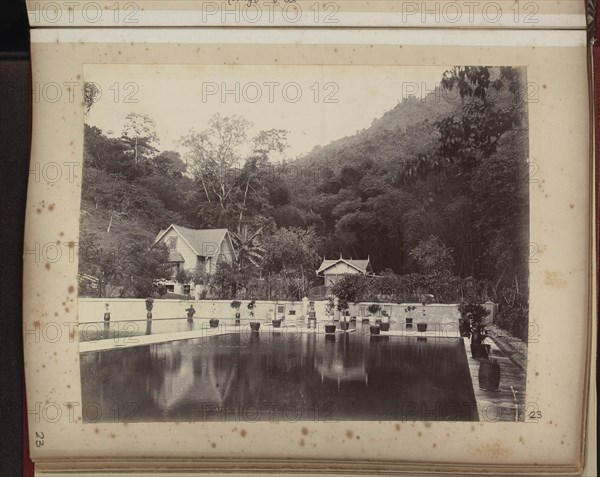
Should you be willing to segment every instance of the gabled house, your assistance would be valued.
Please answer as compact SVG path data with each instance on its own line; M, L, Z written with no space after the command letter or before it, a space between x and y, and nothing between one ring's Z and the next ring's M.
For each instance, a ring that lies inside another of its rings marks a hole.
M330 260L324 259L320 267L316 272L317 276L324 277L324 285L327 287L335 285L344 275L351 274L374 275L371 266L369 258L360 260L345 259L340 256L340 259Z
M173 277L182 269L190 272L203 271L207 274L214 274L220 261L232 262L236 259L236 254L231 237L227 229L193 229L173 224L166 229L159 232L154 243L165 243L169 250L169 261L173 266ZM179 284L173 280L165 283L168 291L184 294L190 294L190 284Z

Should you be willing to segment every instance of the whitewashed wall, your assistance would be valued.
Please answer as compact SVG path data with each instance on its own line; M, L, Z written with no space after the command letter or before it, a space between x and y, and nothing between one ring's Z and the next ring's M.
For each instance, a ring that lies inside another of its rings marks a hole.
M79 298L79 323L102 321L104 312L104 304L108 303L112 321L119 321L141 319L146 319L145 299L121 299L109 298L105 299L89 298ZM196 311L195 318L217 318L222 319L235 317L235 309L231 308L231 300L166 300L156 299L152 310L153 318L169 318L186 317L186 310L192 304ZM274 302L256 301L255 318L259 320L266 320L268 315L273 317ZM300 318L304 314L302 308L302 302L277 302L285 306L285 312L287 316L290 309L296 310L296 316L290 316L290 319ZM251 320L247 305L250 301L244 300L240 308L241 320Z
M118 321L142 319L146 319L145 299L117 299L79 298L79 323L103 321L104 304L108 303L112 321ZM186 310L192 303L196 311L195 318L206 318L233 319L236 311L230 307L231 300L162 300L158 299L154 301L153 318L169 318L186 317ZM379 303L390 315L392 320L404 322L406 317L413 317L414 324L420 321L431 323L457 323L460 315L456 304L433 304L425 306L425 315L423 315L423 306L418 303L407 304ZM288 320L295 320L304 319L307 312L308 300L299 301L280 301L276 303L285 307L285 315ZM255 309L255 320L260 321L274 318L275 301L257 301ZM370 303L350 304L349 312L351 316L361 317L367 315L366 308ZM328 320L325 312L327 301L316 301L314 305L318 322ZM249 301L244 299L240 308L241 320L246 321L251 319L247 305ZM490 303L485 305L491 312L486 322L493 322L495 305ZM408 305L417 307L414 311L404 312ZM289 315L289 310L295 310L295 315ZM336 312L336 319L340 315Z

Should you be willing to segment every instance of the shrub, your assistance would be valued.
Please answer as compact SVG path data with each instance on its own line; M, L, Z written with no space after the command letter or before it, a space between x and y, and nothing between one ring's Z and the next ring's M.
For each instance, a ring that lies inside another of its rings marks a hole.
M253 299L248 303L247 307L250 313L251 317L254 317L254 310L256 303L257 302Z
M192 274L183 268L179 268L176 273L174 278L176 282L183 284L187 284L191 282L192 280Z
M338 299L337 310L340 312L345 316L346 313L349 308L349 305L347 301L343 299Z
M528 318L529 320L528 306L525 302L516 306L505 305L501 307L501 309L496 319L495 324L502 328L521 340L527 342L528 340Z
M333 297L329 297L326 305L325 312L328 317L333 317L334 313L335 306Z
M483 319L490 314L490 311L486 309L486 308L479 304L461 302L458 307L462 319L470 318L475 323L482 323Z
M419 302L422 294L433 294L437 303L457 303L463 301L472 303L483 302L489 299L493 295L489 292L492 288L491 283L485 280L476 280L472 278L461 278L446 271L437 271L426 274L420 274L416 273L403 275L387 274L376 278L359 275L346 275L332 287L333 294L340 299L344 299L349 302L372 301L380 300L393 301L397 303Z
M461 316L459 324L462 333L463 330L470 332L472 343L480 344L485 338L487 334L482 320L491 313L486 308L479 304L461 302L458 307Z

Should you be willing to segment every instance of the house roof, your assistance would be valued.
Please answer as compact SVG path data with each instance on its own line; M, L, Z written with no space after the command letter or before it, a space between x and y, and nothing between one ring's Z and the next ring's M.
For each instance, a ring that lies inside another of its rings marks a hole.
M219 253L221 243L228 234L228 229L203 229L197 230L173 224L166 229L160 231L156 238L154 243L156 243L171 229L175 230L192 249L198 256L209 257L213 257Z
M370 273L370 260L368 259L355 260L351 259L344 259L340 257L339 259L331 260L323 260L321 265L317 271L317 275L329 268L341 262L346 264L364 274Z
M183 257L179 251L173 249L169 249L169 257L168 261L171 262L179 262L183 263L185 261Z

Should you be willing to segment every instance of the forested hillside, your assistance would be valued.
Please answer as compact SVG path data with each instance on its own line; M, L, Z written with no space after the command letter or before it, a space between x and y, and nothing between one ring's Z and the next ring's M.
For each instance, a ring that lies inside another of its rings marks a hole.
M526 302L528 241L528 132L523 71L514 68L458 67L446 71L439 89L423 99L390 97L390 110L367 129L315 149L292 163L273 165L271 157L287 148L287 130L271 129L248 138L249 121L241 117L214 115L204 131L181 131L181 153L161 150L153 118L132 114L125 118L122 134L109 136L92 125L86 125L81 225L82 243L97 251L94 259L126 248L130 263L139 258L128 249L132 243L148 245L158 231L172 223L198 228L226 227L235 234L240 261L229 268L225 264L211 282L216 294L254 296L276 293L299 297L318 282L315 271L323 257L370 258L375 272L400 274L444 272L454 276L485 281L498 302L509 289L513 306L515 293ZM81 271L121 286L131 274L126 264L113 271L102 270L102 265L84 257ZM93 108L93 91L88 94L88 108ZM241 150L253 151L243 156Z

